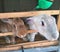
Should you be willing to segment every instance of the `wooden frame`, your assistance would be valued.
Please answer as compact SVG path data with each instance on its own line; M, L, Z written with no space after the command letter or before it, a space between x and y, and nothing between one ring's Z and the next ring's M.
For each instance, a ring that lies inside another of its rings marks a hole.
M43 11L35 11L23 12L17 12L5 13L0 13L0 19L7 18L13 18L22 17L26 17L33 16L41 14L45 14L45 13L49 15L59 15L59 19L60 19L59 10L47 10ZM46 41L42 41L32 42L26 43L18 44L7 46L3 48L0 48L0 50L16 50L21 48L22 45L25 49L26 48L36 47L40 47L47 46L54 45L58 44L58 41L50 41L44 40ZM13 35L13 33L12 32L8 32L6 33L0 33L0 36L4 36ZM36 30L28 30L27 34L28 33L36 32ZM57 25L59 30L60 28L60 24L59 26L60 20L58 20L58 24Z

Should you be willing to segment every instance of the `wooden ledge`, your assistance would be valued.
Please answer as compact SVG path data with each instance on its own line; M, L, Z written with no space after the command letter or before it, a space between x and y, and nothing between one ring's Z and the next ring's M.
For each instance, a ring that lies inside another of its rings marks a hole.
M24 17L35 16L40 14L44 14L53 15L58 15L59 14L59 10L46 10L44 11L35 11L23 12L16 12L4 13L0 13L0 19L5 18L11 18Z
M0 33L0 36L11 36L15 33L11 32L6 32L8 33ZM35 30L28 30L26 34L31 33L38 32Z
M7 46L0 48L0 52L1 51L5 50L3 51L11 50L17 50L21 49L21 45L22 46L25 48L29 48L40 47L45 47L55 45L59 44L58 43L58 41L51 41L43 40L45 41L40 41L32 42L24 43L12 45Z

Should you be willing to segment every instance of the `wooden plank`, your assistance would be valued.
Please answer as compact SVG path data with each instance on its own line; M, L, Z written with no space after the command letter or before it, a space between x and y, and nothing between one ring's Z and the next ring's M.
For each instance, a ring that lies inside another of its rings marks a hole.
M9 32L5 33L0 33L0 36L10 36L14 34L13 32ZM29 33L38 32L36 30L28 30L27 33Z
M40 14L44 14L53 15L58 15L59 14L59 10L46 10L44 11L35 11L23 12L16 12L4 13L0 13L0 19L3 18L11 18L24 17L35 16Z
M0 48L0 52L1 51L5 50L3 51L7 50L5 51L10 50L16 50L21 49L21 45L22 46L25 48L29 48L40 47L46 47L44 46L48 47L47 46L57 45L58 43L58 41L53 41L43 40L45 41L41 41L31 42L19 44L11 45Z
M0 38L2 36L6 36L10 35L10 36L14 34L12 32L8 32L6 33L0 33Z
M59 13L57 24L58 29L60 32L60 10Z

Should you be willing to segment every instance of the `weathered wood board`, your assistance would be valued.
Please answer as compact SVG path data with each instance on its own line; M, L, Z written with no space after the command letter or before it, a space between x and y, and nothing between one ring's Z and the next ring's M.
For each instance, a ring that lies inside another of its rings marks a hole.
M12 50L17 50L21 49L21 45L22 46L25 48L29 48L40 47L46 47L56 45L58 45L58 41L51 41L43 40L45 41L40 41L32 42L24 43L12 45L10 45L3 47L0 48L0 52L1 51L5 50L3 51Z

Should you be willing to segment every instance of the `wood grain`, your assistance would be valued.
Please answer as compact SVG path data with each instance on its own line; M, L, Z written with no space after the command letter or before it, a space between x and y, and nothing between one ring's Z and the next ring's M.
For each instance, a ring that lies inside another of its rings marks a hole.
M15 33L11 32L6 32L8 33L0 33L0 36L11 36ZM29 33L38 32L36 30L28 30L27 33Z
M35 16L40 14L44 14L53 15L58 15L59 14L59 10L46 10L44 11L35 11L23 12L16 12L4 13L0 13L0 19L5 18L11 18L24 17Z
M21 45L22 46L25 48L29 48L40 47L45 47L55 45L59 44L58 43L58 41L51 41L43 40L45 41L40 41L32 42L24 43L12 45L7 46L0 48L0 51L5 50L3 51L12 50L17 50L21 49Z
M60 10L59 12L57 24L58 29L60 32Z

